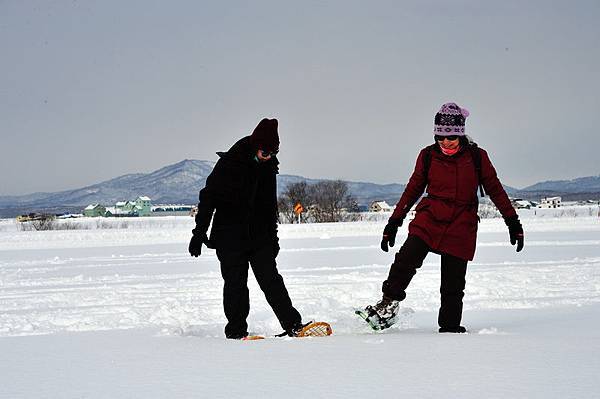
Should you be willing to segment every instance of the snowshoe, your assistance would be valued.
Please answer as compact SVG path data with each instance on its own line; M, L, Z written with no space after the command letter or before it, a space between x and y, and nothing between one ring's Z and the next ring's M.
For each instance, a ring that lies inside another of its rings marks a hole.
M286 336L295 337L322 337L332 335L333 332L330 324L326 322L319 322L311 321L304 324L299 324L291 329L280 334L276 335L276 337L282 337Z
M332 335L333 331L331 325L326 322L311 322L304 326L301 330L296 332L296 337L323 337Z
M241 339L241 340L246 341L256 340L260 340L265 339L265 336L261 335L248 335L242 338Z
M367 322L372 329L378 331L386 329L395 324L397 320L398 314L399 301L390 298L385 296L374 306L369 305L362 309L355 310L355 314L356 314Z

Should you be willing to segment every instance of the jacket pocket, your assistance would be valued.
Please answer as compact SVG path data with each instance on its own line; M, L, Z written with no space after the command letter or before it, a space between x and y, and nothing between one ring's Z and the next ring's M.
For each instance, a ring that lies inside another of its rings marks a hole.
M434 219L439 222L448 223L454 220L455 216L455 205L447 201L433 200L431 205L430 211Z

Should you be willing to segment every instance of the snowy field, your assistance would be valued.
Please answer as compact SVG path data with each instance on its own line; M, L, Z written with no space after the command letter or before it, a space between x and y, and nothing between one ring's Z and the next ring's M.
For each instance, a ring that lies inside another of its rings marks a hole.
M379 250L379 238L385 222L368 222L280 226L281 250L278 262L293 301L304 318L331 321L335 335L327 338L277 339L249 342L224 340L224 319L221 302L222 283L214 251L206 249L200 258L191 258L186 250L194 220L188 217L143 218L110 222L123 224L109 229L88 218L76 221L88 225L84 230L20 231L12 220L0 221L0 398L274 398L278 397L543 398L600 398L600 222L596 208L588 212L520 211L526 235L524 251L517 254L508 241L508 232L501 219L484 219L480 225L477 257L469 265L463 322L471 332L464 335L438 335L436 322L439 303L439 256L430 255L410 286L402 307L403 317L397 326L381 333L372 332L353 315L353 308L376 302L394 254ZM251 308L250 331L269 335L281 330L255 281L250 277ZM399 229L400 244L406 235L406 227Z

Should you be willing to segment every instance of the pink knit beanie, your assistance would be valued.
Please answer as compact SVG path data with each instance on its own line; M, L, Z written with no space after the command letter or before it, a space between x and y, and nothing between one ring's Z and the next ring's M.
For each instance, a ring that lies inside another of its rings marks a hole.
M445 136L455 135L464 136L465 134L465 121L469 114L468 110L460 107L455 103L445 103L435 116L433 133L436 135Z

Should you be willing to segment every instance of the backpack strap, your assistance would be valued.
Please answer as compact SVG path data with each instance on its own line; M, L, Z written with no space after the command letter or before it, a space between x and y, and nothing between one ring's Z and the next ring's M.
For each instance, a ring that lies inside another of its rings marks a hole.
M475 167L478 180L479 189L481 197L485 197L486 195L482 182L481 173L481 153L476 143L473 142L469 144L469 148L473 162Z
M430 168L431 162L432 152L437 144L433 144L427 147L426 146L426 151L424 153L424 160L423 158L424 164L424 175L427 180L428 178L428 173Z

